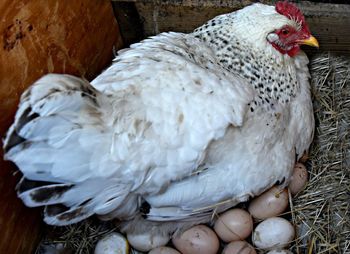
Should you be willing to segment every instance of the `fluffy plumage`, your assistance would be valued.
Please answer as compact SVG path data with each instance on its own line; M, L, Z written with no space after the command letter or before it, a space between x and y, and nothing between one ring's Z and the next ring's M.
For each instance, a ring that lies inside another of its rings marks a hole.
M271 33L287 25L299 30L301 23L277 12L274 6L255 4L239 11L219 16L189 34L175 33L163 33L120 51L113 64L91 83L73 76L52 74L46 75L36 82L22 95L14 123L10 128L4 141L5 159L14 161L24 175L18 186L18 196L29 206L45 206L45 222L55 225L65 225L80 221L94 214L98 214L105 219L118 218L125 221L124 231L146 231L155 225L163 233L169 233L186 225L209 221L214 210L219 212L262 192L278 181L287 184L295 161L307 150L312 140L314 124L308 79L307 58L301 51L294 58L275 49L268 37Z

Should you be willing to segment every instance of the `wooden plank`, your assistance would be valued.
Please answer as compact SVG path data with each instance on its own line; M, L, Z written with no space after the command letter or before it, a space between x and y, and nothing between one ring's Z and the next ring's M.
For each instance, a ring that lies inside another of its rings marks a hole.
M41 76L49 72L74 74L90 79L96 75L109 64L113 55L112 50L114 46L120 48L122 43L117 24L109 0L77 0L70 2L55 0L38 0L34 1L22 0L1 0L0 5L0 33L1 37L0 44L0 136L3 137L12 120L18 104L19 97L26 87ZM15 166L2 160L3 156L0 148L0 253L20 254L25 253L34 253L41 236L42 222L41 209L26 208L17 197L15 191L15 186L20 176Z
M145 37L144 29L142 23L135 5L133 2L112 2L112 4L116 18L117 18L123 40L126 45L137 42L141 40Z
M141 0L133 1L123 0L114 0L115 6L127 2L134 5L138 12L140 20L143 20L143 28L145 37L165 31L191 32L195 28L217 15L233 11L255 2L251 0L232 1L228 0L216 0L212 1L206 0L165 0L161 1ZM320 41L320 50L325 51L331 51L337 53L350 55L350 4L342 4L317 3L306 1L297 2L297 4L305 15L308 23L313 34ZM277 1L264 0L260 2L268 4L272 4ZM347 3L347 1L339 0L333 2L342 3ZM310 52L314 52L308 48L306 49ZM122 8L118 11L123 12ZM121 27L122 30L127 27Z

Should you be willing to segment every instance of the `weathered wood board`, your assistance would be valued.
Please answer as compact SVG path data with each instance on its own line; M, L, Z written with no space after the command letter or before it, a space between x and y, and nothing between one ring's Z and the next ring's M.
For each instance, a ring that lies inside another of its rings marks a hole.
M114 0L114 5L118 17L124 16L124 19L120 19L121 32L127 43L135 42L141 38L156 34L165 31L191 32L195 28L217 15L233 11L257 1L247 0L234 1L226 0L168 0L162 1L140 0L133 1L127 0ZM342 54L350 54L350 2L342 1L332 1L344 4L320 3L305 1L298 1L298 5L305 15L308 23L313 34L320 42L320 50L325 51L330 51ZM272 4L277 1L262 0L261 2L268 4ZM131 14L127 12L133 8L135 11ZM143 26L143 32L140 32L139 25ZM311 49L307 48L306 51L313 53ZM131 28L136 27L136 29Z
M34 1L24 0L1 0L0 5L0 90L0 136L3 137L12 120L17 107L19 97L24 90L38 78L48 72L67 73L82 76L88 79L92 78L109 65L113 54L113 47L121 47L121 39L110 1L106 0L76 0L71 2L56 0L38 0ZM0 253L33 253L41 236L42 219L40 213L41 209L27 209L17 197L15 191L15 186L19 178L19 173L15 175L16 169L12 164L3 161L2 148L0 151Z

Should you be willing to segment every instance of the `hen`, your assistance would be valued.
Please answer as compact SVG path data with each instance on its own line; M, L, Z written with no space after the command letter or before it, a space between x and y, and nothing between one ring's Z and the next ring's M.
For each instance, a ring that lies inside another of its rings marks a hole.
M131 232L148 230L155 225L160 232L168 233L192 224L209 221L214 211L219 212L259 194L277 182L287 184L295 161L308 149L313 137L314 122L310 93L307 56L298 48L302 44L318 46L317 40L311 35L301 11L295 6L286 2L278 2L275 7L257 3L235 12L216 17L189 34L177 33L163 33L145 40L119 52L112 65L92 82L68 75L49 74L36 81L22 96L15 119L4 140L5 159L13 161L24 174L17 188L18 195L28 207L45 206L44 219L46 223L54 225L66 225L80 221L94 214L106 219L117 218L124 221L124 231Z

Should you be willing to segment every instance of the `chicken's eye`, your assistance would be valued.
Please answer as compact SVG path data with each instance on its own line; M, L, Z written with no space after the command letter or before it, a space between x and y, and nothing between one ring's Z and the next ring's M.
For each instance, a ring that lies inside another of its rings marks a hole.
M289 34L289 30L287 29L282 29L282 34L284 35L288 35Z

